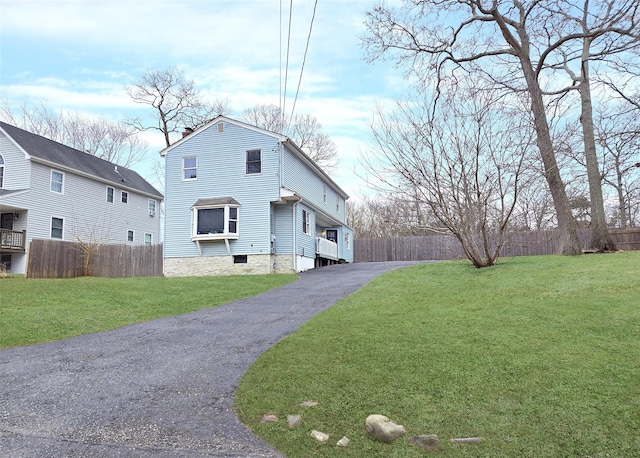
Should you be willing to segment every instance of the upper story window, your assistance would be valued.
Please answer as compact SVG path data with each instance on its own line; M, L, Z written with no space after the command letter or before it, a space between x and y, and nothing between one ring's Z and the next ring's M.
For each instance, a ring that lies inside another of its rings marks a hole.
M113 187L111 187L107 186L106 191L106 201L109 203L113 203L114 201L114 197L115 191Z
M52 192L61 193L62 195L64 188L64 173L55 170L51 170L50 189Z
M327 204L327 185L325 184L323 184L323 203Z
M193 212L192 238L201 240L237 238L239 234L239 205L233 198L218 198L216 199L202 199L196 202L192 208Z
M340 196L336 196L336 212L339 213L340 213L341 202L340 201Z
M183 157L183 180L195 180L197 177L197 157Z
M4 187L4 174L5 164L3 156L0 153L0 189Z
M128 204L128 192L124 191L121 191L121 202L126 204L127 202Z
M310 235L310 212L303 210L302 213L302 230L304 234L309 235Z
M149 216L154 217L156 214L156 201L152 199L149 199L148 202L148 212Z
M254 150L248 150L246 153L246 174L257 174L261 173L261 150L258 149Z
M59 239L63 239L63 230L64 222L62 218L51 217L51 238Z
M134 242L134 231L132 230L128 230L127 233L127 241L130 242Z

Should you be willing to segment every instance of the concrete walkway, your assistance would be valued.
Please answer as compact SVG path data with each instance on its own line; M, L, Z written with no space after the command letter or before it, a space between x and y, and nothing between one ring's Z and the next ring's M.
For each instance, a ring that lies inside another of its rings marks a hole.
M257 438L238 421L233 410L233 395L244 373L261 353L295 330L305 321L384 272L416 263L393 262L334 265L302 273L297 281L275 290L215 308L45 344L0 350L0 457L188 457L207 456L230 457L278 457L283 456Z

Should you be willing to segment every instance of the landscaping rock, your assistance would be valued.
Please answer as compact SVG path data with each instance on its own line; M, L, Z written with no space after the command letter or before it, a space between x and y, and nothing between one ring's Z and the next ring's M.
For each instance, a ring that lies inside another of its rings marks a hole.
M301 422L301 416L299 415L288 415L287 417L288 425L290 428L298 426Z
M375 414L367 417L365 424L365 428L367 433L371 438L385 442L391 442L406 434L406 429L401 425L396 424L387 417L382 415Z
M483 441L486 440L482 437L467 437L465 438L454 438L450 439L450 442L456 444L462 445L467 444L478 444Z
M308 400L303 402L300 405L303 407L313 407L318 405L318 401Z
M442 449L440 445L438 435L418 435L407 438L407 442L408 442L418 447L420 447L430 451L436 452L440 452Z
M269 414L264 414L261 421L262 423L271 422L276 422L278 421L278 417L274 414Z
M316 430L312 430L310 435L315 439L321 442L325 442L329 439L329 435L325 433Z
M346 436L343 436L336 444L337 446L346 447L349 445L350 441Z

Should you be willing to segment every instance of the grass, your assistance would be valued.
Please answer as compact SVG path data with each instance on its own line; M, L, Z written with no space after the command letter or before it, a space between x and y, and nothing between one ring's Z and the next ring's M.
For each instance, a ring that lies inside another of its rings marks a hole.
M145 277L114 279L109 278L87 277L68 279L27 279L23 277L13 277L0 280L0 348L45 342L114 328L162 317L183 314L205 308L213 307L281 286L296 279L296 275L257 275L251 276L199 277L179 278Z
M604 255L527 257L504 259L498 266L478 270L461 261L421 265L386 274L316 317L260 357L241 382L234 403L241 420L265 440L290 457L419 457L429 453L407 443L406 437L388 445L370 440L364 433L364 419L372 413L382 414L407 427L408 435L439 434L444 456L467 457L616 457L640 456L640 252ZM482 444L461 446L449 444L449 438L483 436ZM312 428L330 434L329 442L322 444L308 436ZM286 415L302 414L302 425L288 429ZM275 423L260 423L263 413L275 413L281 419ZM347 449L334 446L344 434L352 441ZM312 398L320 405L305 409L298 404Z

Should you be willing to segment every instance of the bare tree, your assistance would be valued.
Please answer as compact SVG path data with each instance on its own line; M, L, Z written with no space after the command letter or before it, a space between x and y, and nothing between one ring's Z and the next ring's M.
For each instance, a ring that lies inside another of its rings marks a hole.
M364 197L357 201L348 200L346 213L348 226L353 228L357 238L377 238L388 237L421 236L436 234L449 234L448 230L432 215L427 206L414 199L410 199L406 196L398 197L391 195L377 195L373 197Z
M562 0L555 0L542 5L555 20L547 25L547 30L551 30L550 38L556 41L549 49L549 56L545 67L551 69L554 76L556 69L561 69L569 75L571 82L570 87L554 90L556 94L577 89L580 97L580 116L585 162L589 184L590 206L591 248L600 251L615 251L615 245L609 234L605 215L601 176L597 154L593 110L592 83L590 67L592 62L596 62L600 67L604 67L607 61L622 53L628 56L630 51L637 49L640 44L640 3L636 0L585 0L581 3Z
M616 103L609 111L598 118L599 122L596 126L596 133L599 145L602 151L603 165L602 175L604 184L614 190L617 202L616 219L619 227L626 229L628 225L636 225L635 217L640 211L640 126L637 121L640 115L639 109L632 106Z
M56 112L50 110L44 102L34 103L24 100L19 109L14 109L9 102L5 100L0 108L0 116L7 122L34 133L125 167L131 167L143 159L147 146L139 137L136 130L126 125L97 118L90 118L75 112L62 111Z
M452 99L445 97L432 113L428 104L419 103L415 97L412 102L398 103L396 112L390 113L379 110L372 130L375 141L375 149L365 160L365 167L371 176L370 180L380 190L386 190L427 206L438 222L456 237L468 259L478 268L496 264L517 200L520 180L526 157L533 143L528 126L515 124L518 119L506 115L499 99L493 98L493 92L478 93L472 92L465 98Z
M537 136L536 141L544 167L544 174L552 196L561 233L560 252L566 255L581 254L575 222L557 162L549 126L540 75L550 50L558 47L556 43L539 44L534 41L538 33L544 35L544 25L550 13L538 7L544 2L512 0L487 2L482 0L405 0L400 10L381 6L368 13L367 34L363 41L372 61L393 54L400 64L406 64L423 82L433 78L438 89L455 84L470 74L480 75L510 93L527 93Z
M152 129L160 131L163 135L167 147L171 145L171 134L181 132L184 127L196 128L208 122L217 115L222 114L228 110L228 101L216 101L212 103L208 103L202 100L200 92L196 89L194 81L186 79L183 68L171 67L163 70L146 70L137 81L125 87L128 95L137 103L151 106L155 110L156 118L156 125L148 125L139 118L129 119L126 123L141 131Z
M270 104L268 105L258 105L245 111L244 120L251 124L267 130L288 136L320 167L330 170L337 166L337 149L335 144L327 134L323 133L321 123L313 115L295 115L290 119L284 119L281 109L277 105Z

